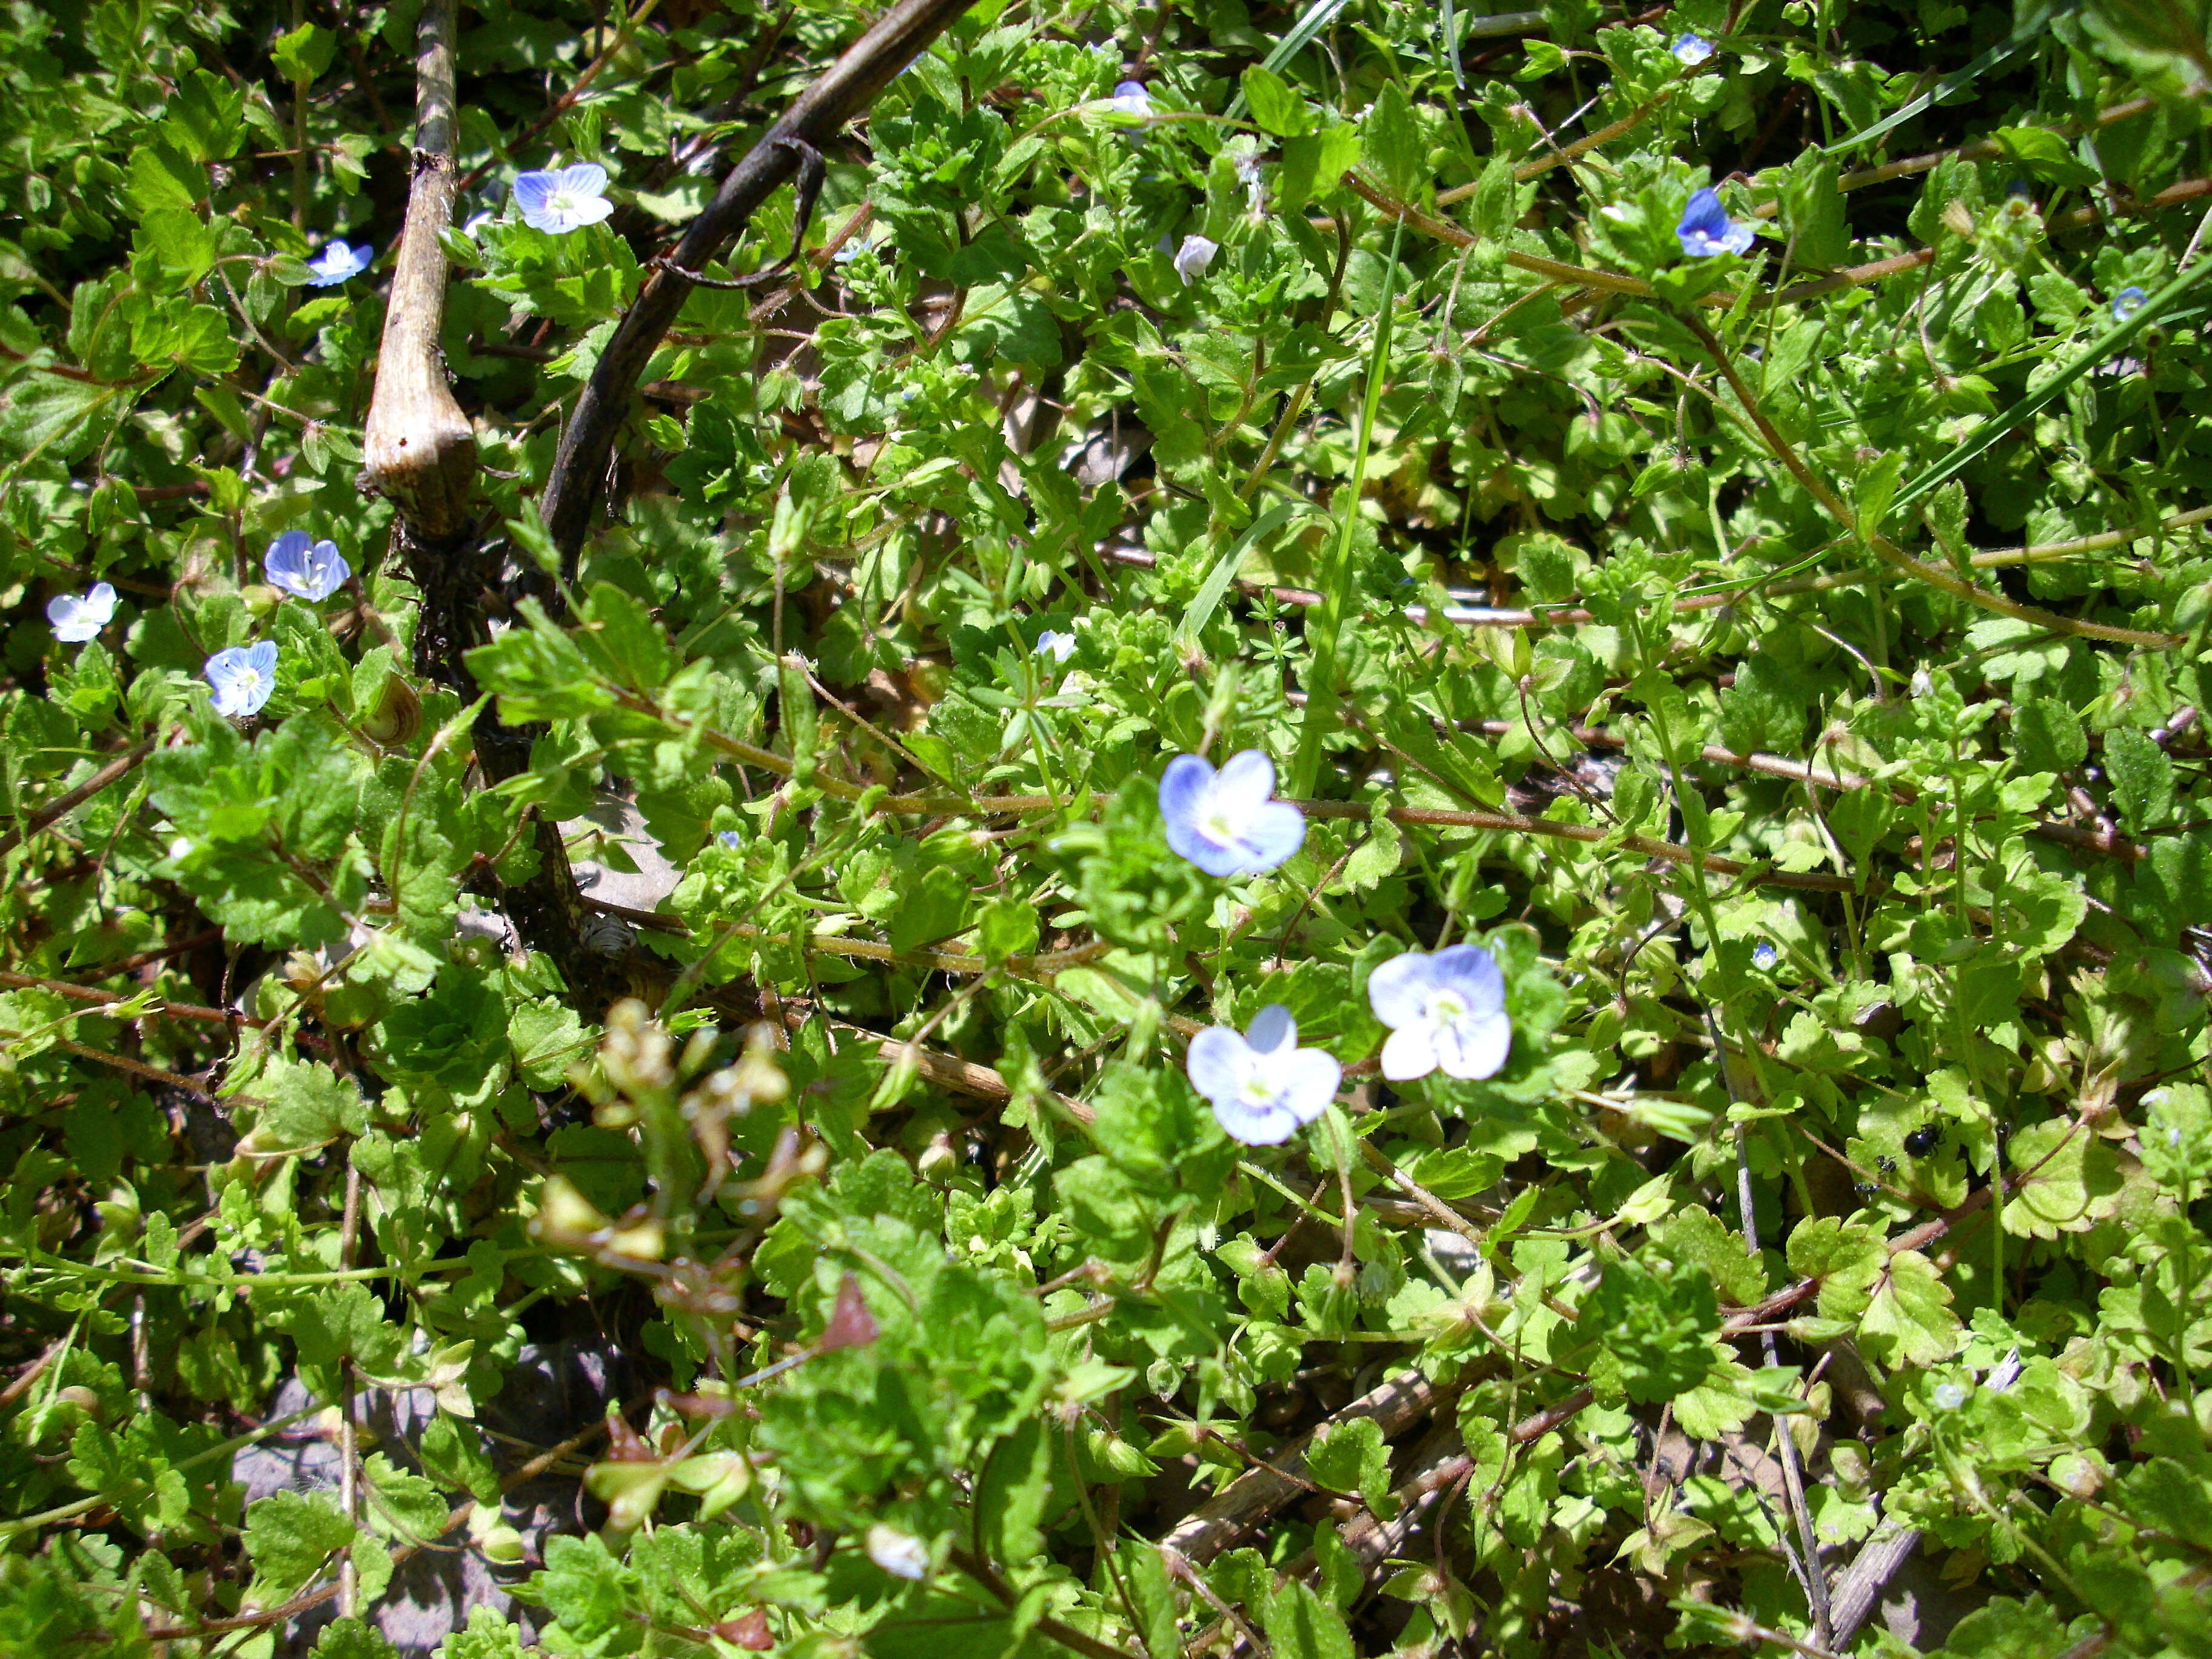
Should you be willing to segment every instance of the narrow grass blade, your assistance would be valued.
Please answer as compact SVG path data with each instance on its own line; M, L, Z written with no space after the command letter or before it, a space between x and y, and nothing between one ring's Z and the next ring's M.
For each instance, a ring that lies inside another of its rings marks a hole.
M1313 640L1312 668L1307 688L1309 700L1292 771L1293 794L1310 797L1322 765L1326 738L1337 722L1336 671L1341 629L1349 609L1354 577L1353 542L1375 422L1389 363L1404 224L1401 219L1395 228L1370 356L1352 472L1344 495L1339 536L1322 586L1323 600Z
M1301 502L1279 502L1254 521L1227 550L1219 556L1187 608L1177 630L1179 638L1196 641L1232 583L1243 555L1263 538L1273 534L1296 512Z
M1960 70L1879 122L1826 148L1822 154L1832 157L1856 151L1937 103L1971 85L1978 77L2012 57L2041 35L2065 5L2057 5L2041 9L2018 25L2011 33L1984 52Z
M2100 364L2111 361L2121 347L2170 312L2212 271L2212 258L2207 258L2177 274L2124 320L2119 320L2075 354L2056 375L2002 413L1987 417L1945 459L1904 486L1892 503L1892 513L1908 507L1952 478L1990 447L2002 434L2020 426Z
M1962 471L2005 434L2023 424L2099 365L2111 361L2120 349L2143 330L2174 312L2176 306L2212 273L2212 258L2207 258L2178 274L2126 319L2118 322L2075 352L2057 374L2001 413L1987 417L1943 459L1901 487L1887 510L1891 521ZM1681 591L1679 599L1759 587L1797 575L1822 562L1840 541L1792 565L1745 580L1704 584Z
M1278 73L1325 28L1348 0L1315 0L1263 60L1265 67ZM1248 107L1241 90L1233 100L1225 114L1232 120L1243 116Z

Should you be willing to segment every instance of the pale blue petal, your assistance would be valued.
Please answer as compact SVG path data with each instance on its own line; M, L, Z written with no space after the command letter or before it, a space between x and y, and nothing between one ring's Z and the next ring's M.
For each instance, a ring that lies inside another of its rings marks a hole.
M1456 1027L1437 1030L1436 1047L1440 1066L1448 1075L1462 1079L1481 1079L1493 1075L1504 1064L1511 1048L1510 1023L1503 1012L1494 1012L1474 1020L1461 1022Z
M1394 1082L1408 1080L1425 1076L1436 1069L1438 1060L1435 1027L1425 1021L1403 1025L1385 1043L1379 1063L1383 1079Z
M1170 849L1212 875L1230 874L1234 866L1234 855L1197 829L1200 817L1205 809L1214 775L1214 769L1200 756L1184 755L1171 762L1163 773L1158 799Z
M338 589L351 574L350 568L334 542L326 539L315 543L301 563L300 596L311 601L320 602Z
M1335 1097L1341 1084L1342 1068L1334 1057L1318 1048L1295 1049L1281 1069L1276 1102L1303 1124L1316 1119Z
M1304 815L1297 806L1285 802L1267 802L1261 805L1246 827L1241 839L1245 858L1243 873L1261 873L1275 869L1293 856L1301 848L1307 830Z
M1504 982L1501 970L1489 953L1480 946L1464 944L1439 952L1431 959L1431 982L1438 987L1448 986L1457 991L1473 1012L1485 1015L1502 1010L1504 1004Z
M576 196L598 196L604 192L609 175L604 167L594 163L572 164L560 171L557 187Z
M1415 1024L1425 1018L1426 1002L1431 985L1431 960L1424 952L1408 951L1378 965L1369 976L1368 991L1371 1010L1384 1024L1395 1030Z
M548 172L531 171L518 174L512 187L514 200L526 214L542 210L556 185L556 175Z
M1274 769L1270 757L1263 750L1255 749L1239 752L1224 764L1215 782L1216 798L1233 820L1242 820L1269 799L1274 790Z
M277 658L277 647L273 641L261 641L253 644L246 653L247 663L256 672L266 679L273 676Z
M1220 1108L1220 1103L1237 1098L1253 1061L1246 1040L1230 1027L1214 1026L1200 1031L1191 1039L1187 1057L1187 1073L1194 1088Z
M1271 1003L1258 1012L1247 1030L1246 1039L1253 1051L1266 1054L1296 1047L1297 1030L1295 1022L1285 1006Z
M311 540L305 532L293 531L283 533L270 544L264 556L264 572L270 583L283 591L306 598L302 586L307 580L307 565Z
M603 222L610 216L614 210L612 202L603 197L589 197L580 199L572 199L568 210L563 216L569 230Z
M1235 847L1220 844L1194 830L1186 833L1187 846L1177 844L1175 836L1170 836L1170 846L1203 872L1216 878L1227 878L1255 872L1243 851Z
M99 630L99 625L92 616L84 599L74 594L59 594L51 599L46 610L56 640L66 643L81 643L94 637Z
M1222 1129L1234 1139L1248 1145L1277 1145L1287 1139L1299 1126L1299 1120L1289 1110L1274 1103L1255 1106L1231 1098L1214 1100L1212 1103L1214 1115Z

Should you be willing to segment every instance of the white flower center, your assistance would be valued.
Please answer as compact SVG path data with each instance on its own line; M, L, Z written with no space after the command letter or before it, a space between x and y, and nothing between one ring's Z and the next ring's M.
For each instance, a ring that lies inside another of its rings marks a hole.
M1427 1014L1433 1023L1448 1026L1455 1026L1466 1019L1471 1011L1467 1002L1455 990L1443 989L1433 993L1428 1001Z
M1210 839L1219 843L1228 843L1238 838L1238 828L1224 808L1218 804L1208 807L1200 814L1200 829Z
M1261 1071L1255 1069L1247 1074L1241 1085L1240 1093L1244 1103L1255 1107L1272 1105L1277 1098L1278 1091L1269 1079Z
M579 210L580 204L579 198L571 191L565 190L556 190L549 196L546 207L550 213L565 217L574 216Z

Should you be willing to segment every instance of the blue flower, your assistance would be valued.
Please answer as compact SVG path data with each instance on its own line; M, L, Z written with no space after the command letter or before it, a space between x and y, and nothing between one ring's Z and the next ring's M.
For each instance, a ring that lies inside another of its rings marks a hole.
M1149 118L1152 112L1149 94L1144 84L1134 81L1125 81L1115 85L1110 101L1110 107L1115 113L1140 119Z
M1170 763L1160 781L1158 799L1170 848L1207 873L1219 877L1263 873L1279 866L1297 851L1306 833L1304 815L1295 805L1272 799L1275 777L1272 762L1263 751L1253 750L1235 756L1218 771L1200 756L1182 755Z
M734 850L741 850L744 845L742 835L736 830L727 830L717 833L716 840L722 847Z
M556 170L523 172L514 180L513 193L525 222L548 234L562 234L607 219L614 207L604 194L609 176L604 167L586 162Z
M374 255L374 245L367 243L350 246L341 237L326 241L319 253L307 263L309 287L324 288L340 284L368 270Z
M1750 249L1756 236L1753 228L1730 220L1714 190L1706 186L1694 192L1677 228L1677 235L1685 256L1700 258L1721 253L1742 254Z
M1051 655L1056 662L1065 663L1076 649L1077 641L1073 633L1047 630L1041 634L1034 648L1034 655Z
M1771 969L1778 961L1778 952L1776 947L1771 941L1760 940L1754 948L1753 960L1755 966L1762 971Z
M1693 33L1688 33L1680 37L1673 46L1672 53L1679 62L1686 67L1694 68L1710 60L1715 52L1711 43Z
M58 594L48 601L46 611L54 637L62 642L78 643L94 640L113 617L118 599L113 586L104 581L94 584L85 595Z
M2148 295L2140 286L2130 285L2120 291L2112 300L2111 308L2112 315L2116 322L2125 323L2147 303Z
M305 532L286 532L271 543L264 556L264 571L270 584L283 592L312 603L319 603L335 592L351 576L351 569L334 542L327 539L313 542Z
M231 647L207 658L203 673L214 690L213 705L217 713L237 719L254 716L263 708L273 690L277 648L273 641L261 641L247 647Z
M1316 1119L1334 1097L1342 1076L1340 1063L1323 1050L1297 1048L1296 1023L1285 1006L1272 1004L1260 1010L1244 1036L1226 1026L1210 1027L1192 1037L1186 1067L1193 1086L1210 1102L1218 1124L1231 1138L1249 1145L1279 1145L1298 1127Z
M1503 975L1492 957L1480 946L1462 944L1432 955L1410 951L1379 965L1369 978L1368 991L1373 1012L1393 1031L1381 1054L1382 1075L1393 1082L1420 1078L1439 1068L1454 1079L1480 1079L1494 1074L1506 1060L1511 1043L1510 1023L1505 1012Z
M1965 1405L1968 1392L1957 1382L1945 1382L1936 1386L1931 1392L1932 1402L1941 1410L1954 1412Z

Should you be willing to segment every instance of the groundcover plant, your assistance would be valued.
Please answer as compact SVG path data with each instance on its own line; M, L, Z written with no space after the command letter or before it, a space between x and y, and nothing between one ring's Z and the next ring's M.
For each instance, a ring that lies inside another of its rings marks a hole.
M2212 1655L2211 685L2208 25L2202 0L1686 0L1491 14L1466 0L902 0L881 14L832 0L22 0L0 34L0 1654L223 1655L1225 1656Z

